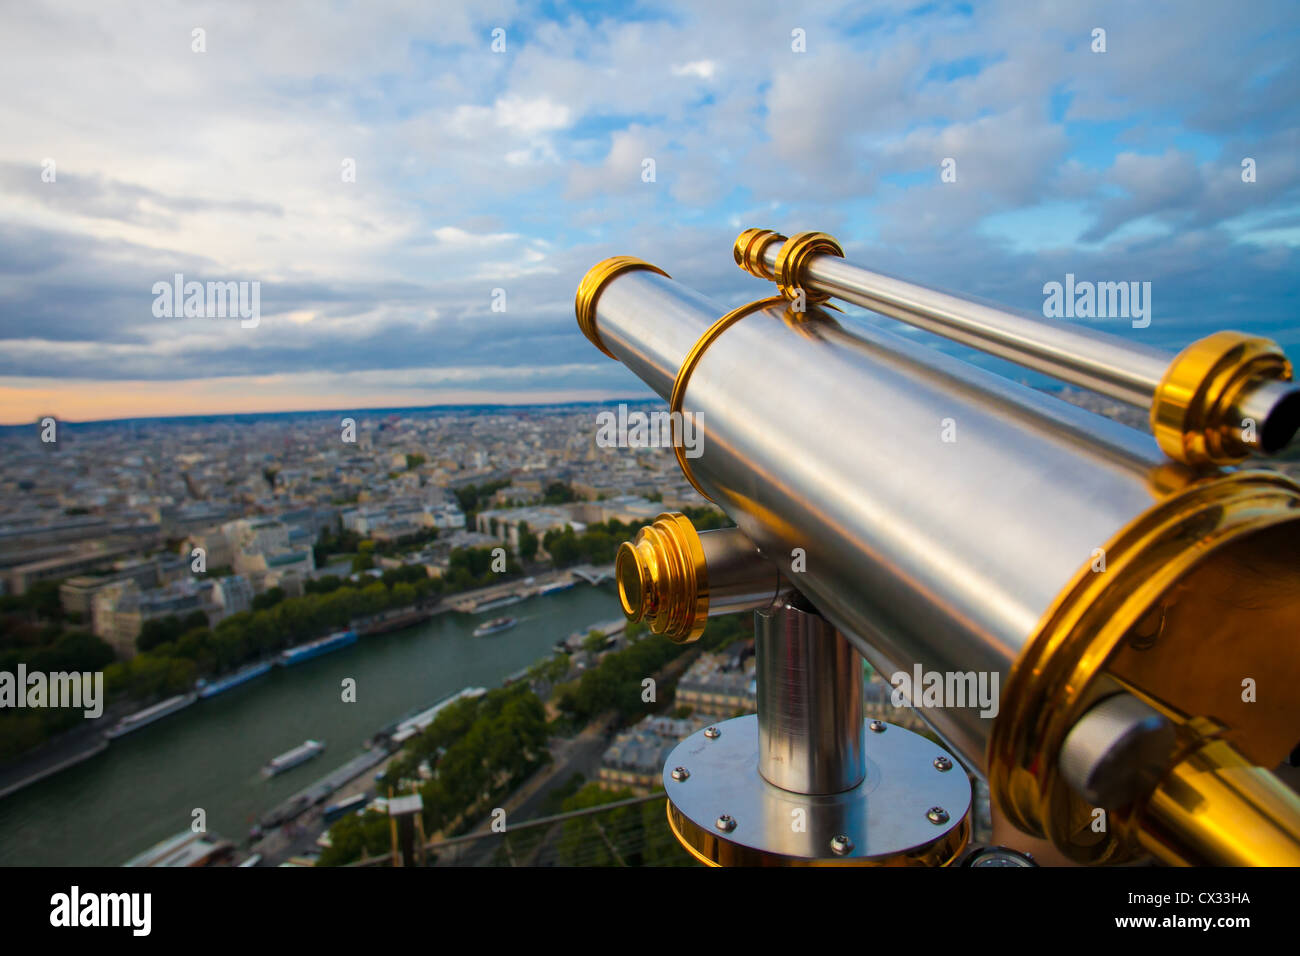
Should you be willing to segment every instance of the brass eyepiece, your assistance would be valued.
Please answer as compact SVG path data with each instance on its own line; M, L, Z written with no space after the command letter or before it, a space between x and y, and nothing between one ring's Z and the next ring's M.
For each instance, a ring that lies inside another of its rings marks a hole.
M1171 363L1153 397L1150 418L1153 433L1161 449L1173 459L1191 465L1232 465L1246 458L1254 449L1241 438L1245 424L1238 402L1249 389L1265 381L1290 382L1293 370L1283 351L1272 341L1233 331L1219 331L1186 347ZM1261 430L1280 427L1263 421L1252 423Z
M623 543L617 553L615 570L620 604L626 617L632 621L646 621L652 633L664 635L676 643L691 643L702 635L708 616L708 585L704 551L698 534L688 518L676 512L660 515L653 524L641 529L633 541Z

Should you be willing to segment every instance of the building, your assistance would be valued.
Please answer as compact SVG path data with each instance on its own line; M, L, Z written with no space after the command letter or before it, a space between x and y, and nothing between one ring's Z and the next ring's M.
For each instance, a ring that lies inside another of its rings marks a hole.
M231 575L215 579L212 584L212 601L219 609L219 620L234 614L252 610L253 589L249 581L241 575Z
M111 523L104 517L88 515L49 517L37 511L24 515L7 516L0 528L0 553L23 550L35 546L44 546L59 543L66 544L85 543L111 534Z
M186 536L229 520L239 513L235 506L230 504L217 504L201 501L197 501L178 506L167 506L160 509L159 514L162 531L167 538L172 539Z
M574 517L586 524L607 522L612 519L627 524L652 521L666 510L663 504L637 495L620 494L601 500L575 503L572 507Z
M220 528L212 528L190 534L184 548L184 555L192 557L195 549L200 549L203 554L205 569L210 571L218 568L233 567L234 553L229 540Z
M736 715L756 712L756 691L755 660L753 655L739 655L735 651L701 655L678 681L675 698L677 705L691 707L693 714L724 721Z
M540 540L547 532L572 527L578 532L586 526L574 521L571 510L565 506L537 506L508 509L497 509L480 512L477 516L476 526L479 533L490 535L504 544L518 554L521 522Z
M427 507L433 521L433 526L441 530L463 530L466 526L466 518L459 506L453 503Z
M132 554L136 550L125 546L96 551L83 551L12 567L5 572L9 592L16 595L25 594L30 587L42 581L62 579L109 567L115 562Z
M210 623L221 615L221 608L213 602L211 586L203 586L191 579L185 579L163 588L141 591L133 581L126 581L102 590L94 596L92 607L92 631L113 647L121 658L131 658L136 652L136 642L146 621L173 616L181 619L197 611L202 612Z
M493 493L491 500L492 504L498 507L508 506L512 503L521 505L539 502L543 496L540 482L535 480L522 480L516 479L512 484L499 489Z
M189 573L189 563L185 558L171 555L160 555L148 560L119 562L110 570L99 574L75 576L64 581L59 587L60 603L66 613L80 615L83 621L91 620L94 595L104 589L131 580L142 590L153 588L179 579Z
M301 527L292 527L277 519L243 519L223 525L222 530L231 547L233 570L247 577L258 587L269 582L270 587L288 575L295 574L301 577L309 577L315 569L314 552L307 534Z
M347 530L377 540L394 540L433 529L446 530L464 529L466 523L464 515L457 505L448 503L427 504L407 501L344 511L341 517L342 526Z
M618 734L604 753L597 775L597 783L605 790L629 789L638 794L647 794L662 786L662 773L667 756L680 741L702 727L707 726L707 721L677 719L652 715L644 718L630 730Z

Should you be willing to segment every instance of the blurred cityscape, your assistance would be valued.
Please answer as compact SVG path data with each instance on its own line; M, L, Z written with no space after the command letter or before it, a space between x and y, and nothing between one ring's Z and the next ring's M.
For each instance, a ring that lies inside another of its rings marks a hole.
M685 510L704 528L726 523L686 482L669 447L632 447L610 455L597 444L597 405L514 409L467 409L133 421L4 429L0 470L0 672L103 673L106 702L94 720L68 708L16 709L0 714L0 793L11 795L98 756L115 740L281 668L449 613L472 638L512 628L513 617L480 622L486 612L528 601L556 601L572 587L597 588L610 612L617 611L610 583L615 546L663 510ZM522 672L499 675L500 689L464 688L375 730L358 756L262 812L248 834L187 830L132 858L134 863L388 863L420 833L420 862L582 862L589 842L572 834L613 813L600 840L612 863L691 863L673 840L661 841L662 812L617 846L611 837L641 818L626 801L660 792L663 758L678 740L710 722L754 710L753 650L745 620L716 620L699 643L684 649L619 622L564 621L543 658ZM466 832L500 833L478 815L491 803L515 819L563 818L548 830L525 827L519 844L462 838ZM265 775L276 776L318 756L326 746L311 739L269 762ZM919 727L921 722L889 705L887 686L868 684L874 714ZM475 734L494 738L478 767L448 772ZM650 674L659 684L647 698L642 683Z
M685 510L701 529L730 523L688 485L669 447L632 447L610 454L597 443L599 405L556 407L438 409L143 420L3 429L0 440L0 672L103 673L102 714L90 719L68 707L6 709L0 716L0 797L19 793L102 754L113 741L265 675L335 651L367 655L383 635L431 628L480 665L490 687L416 684L417 705L391 706L388 724L372 728L359 752L313 784L248 795L249 833L188 829L135 856L133 863L342 864L692 864L663 824L663 761L678 741L705 726L755 709L753 641L746 615L714 619L698 643L679 647L620 620L611 582L615 547L663 510ZM508 674L497 641L524 640L515 605L552 609L530 640L545 654ZM931 734L913 710L892 705L889 686L873 673L866 685L866 716ZM277 781L327 749L311 738L267 762L262 774ZM1064 390L1065 399L1138 427L1132 413L1088 393ZM345 689L316 695L312 719L323 728L349 703ZM271 756L249 740L226 747L231 768ZM976 836L990 833L986 789L977 781ZM602 615L593 622L591 604L565 604L574 588L595 589ZM416 642L393 667L418 669L429 645ZM158 811L183 795L154 792Z

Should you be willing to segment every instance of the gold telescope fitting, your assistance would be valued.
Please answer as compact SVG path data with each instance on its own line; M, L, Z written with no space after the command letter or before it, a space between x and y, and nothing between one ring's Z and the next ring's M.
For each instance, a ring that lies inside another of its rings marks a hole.
M709 868L780 866L819 868L842 867L947 867L954 863L969 843L972 826L969 813L954 827L939 839L884 858L804 859L796 857L782 857L726 839L695 822L675 807L671 799L665 801L669 828L682 847L698 862Z
M843 258L844 254L839 242L828 234L820 232L804 232L788 238L772 230L753 228L746 230L739 235L733 246L733 257L740 268L756 277L776 283L783 297L796 300L802 290L805 303L822 303L830 299L830 293L812 292L806 288L804 269L809 257L818 254L828 254ZM777 255L775 270L770 272L764 261L764 254L768 246L775 242L784 243Z
M1243 614L1215 621L1196 611L1196 596L1241 590L1242 545L1257 534L1289 535L1300 511L1300 485L1275 472L1241 471L1196 481L1136 518L1105 544L1106 569L1103 574L1084 564L1049 609L1017 661L1003 690L1003 707L995 721L988 751L990 796L1005 816L1022 831L1047 838L1075 862L1112 864L1132 858L1139 848L1115 827L1098 834L1089 824L1094 807L1071 789L1058 769L1057 759L1067 734L1113 679L1141 690L1174 719L1228 708L1228 701L1214 695L1222 679L1211 664L1173 682L1164 673L1178 673L1178 662L1195 661L1208 635L1237 650L1237 663L1286 660L1293 636L1268 618ZM1252 726L1231 726L1223 735L1253 761L1274 766L1294 744L1293 729L1285 710L1276 714L1241 708L1230 711L1234 725L1254 719ZM1171 847L1186 830L1195 848L1217 850L1233 840L1239 823L1249 832L1252 810L1225 784L1215 789L1220 808L1213 819L1223 832L1217 845L1197 831L1209 818L1192 827L1193 811L1183 814L1184 822L1165 829ZM1300 838L1300 813L1278 814L1276 824L1294 839ZM1128 644L1146 631L1154 613L1155 647L1137 653ZM1167 801L1181 797L1167 795L1155 808L1166 816L1177 816ZM1293 573L1287 588L1300 581Z
M1278 346L1271 341L1233 331L1219 331L1186 347L1170 364L1153 397L1149 418L1153 433L1161 449L1173 459L1191 465L1225 465L1238 463L1253 451L1241 438L1243 422L1227 418L1243 389L1262 380L1291 381L1292 365Z
M1199 745L1170 771L1140 811L1136 829L1138 842L1157 859L1169 865L1200 865L1208 861L1223 866L1300 866L1300 835L1294 827L1300 816L1300 798L1267 770L1252 764L1224 740L1212 739Z
M746 230L739 235L733 247L733 254L736 264L743 270L761 279L775 282L776 276L765 266L764 253L768 245L774 242L786 242L788 237L768 229L751 228Z
M828 234L819 232L802 232L787 240L778 253L775 269L775 280L782 295L787 299L796 300L802 291L805 303L819 303L827 301L831 297L829 293L808 291L805 284L804 268L809 257L818 254L827 254L842 258L844 254L840 244Z
M682 363L675 377L669 403L671 415L677 416L681 415L684 396L692 373L707 349L725 330L745 316L773 305L784 303L785 298L779 296L755 301L728 312L713 323L694 344ZM713 500L704 490L691 472L682 443L674 442L673 447L679 465L684 475L697 492L707 500Z
M629 256L617 256L603 260L589 270L580 282L576 295L575 310L579 327L592 344L611 359L618 360L605 346L599 336L596 324L596 309L599 296L605 285L615 277L625 272L639 269L651 271L670 279L665 271L643 260Z
M659 516L652 524L641 529L633 541L621 544L617 552L615 571L619 599L624 613L630 621L646 621L652 633L661 634L678 644L693 642L700 637L707 622L709 602L708 580L704 552L698 533L685 515L674 512Z

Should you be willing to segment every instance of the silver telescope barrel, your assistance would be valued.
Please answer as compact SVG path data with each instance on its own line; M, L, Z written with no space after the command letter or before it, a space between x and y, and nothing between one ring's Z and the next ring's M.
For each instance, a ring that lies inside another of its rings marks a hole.
M704 453L690 464L694 479L758 547L851 638L879 672L911 674L918 661L925 671L993 673L1004 688L1018 652L1065 582L1132 517L1154 502L1147 475L1164 463L1152 442L1130 429L1102 424L1084 412L882 330L863 328L851 336L830 320L807 322L802 335L785 324L786 305L777 303L736 324L714 342L693 371L683 412L694 416ZM605 287L597 303L597 329L606 347L667 401L679 367L704 332L726 309L666 278L643 270L624 273ZM976 707L924 715L969 761L982 768L993 721ZM1027 432L1008 416L996 396L1014 394L1028 419L1073 421L1076 438L1063 441L1045 427ZM1076 437L1094 430L1108 442L1103 453Z
M1090 389L1135 406L1148 408L1172 357L1164 351L1071 325L1053 325L862 268L832 255L820 254L808 258L803 273L809 287L1062 380ZM764 263L774 269L780 252L774 243L765 250Z
M1029 833L1045 833L1079 859L1093 861L1113 855L1118 834L1098 836L1079 823L1090 811L1056 769L1065 737L1094 703L1128 689L1180 726L1209 715L1221 724L1220 738L1266 768L1274 766L1296 745L1300 657L1290 645L1300 607L1300 487L1276 472L1199 470L1169 461L1150 437L902 337L865 325L849 331L815 305L802 314L773 299L731 312L645 263L624 257L595 266L580 286L576 311L584 334L696 424L699 458L679 458L690 481L729 515L762 556L776 567L988 782L1000 810ZM1267 709L1241 700L1240 681L1223 678L1225 659L1234 674L1257 674L1280 694Z
M1270 341L1237 333L1219 333L1178 355L1078 326L1054 324L875 272L845 261L832 237L810 232L789 239L767 230L748 230L737 239L734 253L738 266L752 274L776 281L787 294L801 288L812 295L838 298L1069 383L1092 390L1152 413L1155 435L1166 452L1180 461L1227 464L1251 454L1273 454L1286 447L1300 426L1300 386L1290 382L1292 368L1281 350ZM1183 439L1189 425L1212 432L1207 448ZM1186 392L1202 385L1204 394L1187 409Z

